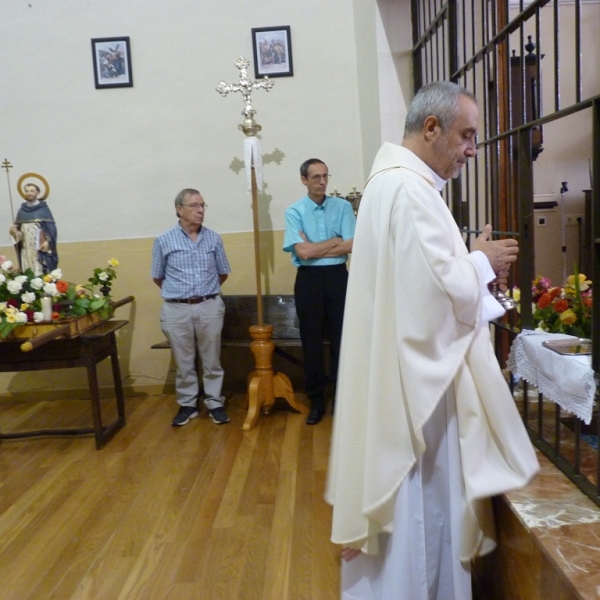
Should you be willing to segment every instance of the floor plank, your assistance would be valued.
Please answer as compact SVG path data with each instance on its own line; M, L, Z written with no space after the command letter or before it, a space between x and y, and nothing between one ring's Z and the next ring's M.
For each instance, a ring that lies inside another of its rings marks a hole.
M127 425L102 451L96 451L92 436L0 441L0 575L2 600L155 600L304 600L333 600L339 598L339 550L328 541L332 512L323 499L332 418L328 416L316 427L305 426L303 417L276 404L269 415L262 415L255 430L243 433L246 397L238 394L228 401L232 423L217 427L205 412L186 426L174 429L170 424L177 407L172 396L139 397L127 399ZM89 402L88 401L0 402L0 425L5 432L51 423L55 426L86 426L89 420ZM102 402L109 418L115 402Z

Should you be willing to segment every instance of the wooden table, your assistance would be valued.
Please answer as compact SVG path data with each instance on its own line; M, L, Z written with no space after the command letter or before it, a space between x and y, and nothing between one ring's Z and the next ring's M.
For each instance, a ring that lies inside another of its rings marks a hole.
M31 352L23 352L19 349L24 340L7 340L0 342L0 372L29 371L78 367L86 367L88 376L93 424L93 428L70 428L56 429L50 428L41 430L5 433L0 432L0 440L45 436L54 436L94 434L97 450L101 449L125 424L125 416L124 399L115 332L129 322L125 320L106 321L76 337L55 339ZM109 356L111 361L117 408L117 418L109 424L103 425L96 365Z

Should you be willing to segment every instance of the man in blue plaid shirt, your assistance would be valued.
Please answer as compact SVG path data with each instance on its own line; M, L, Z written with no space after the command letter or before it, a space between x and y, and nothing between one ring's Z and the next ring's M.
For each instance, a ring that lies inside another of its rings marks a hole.
M229 419L221 392L224 373L220 362L221 334L225 309L224 303L219 295L220 287L227 278L231 270L225 254L221 237L215 232L203 226L204 217L207 206L198 190L185 188L174 198L179 224L157 237L154 243L151 276L160 289L164 301L161 311L161 329L169 341L177 368L176 379L176 395L180 408L172 423L176 426L183 426L198 415L199 383L196 365L196 349L201 357L203 371L204 401L211 417L216 424L228 423Z

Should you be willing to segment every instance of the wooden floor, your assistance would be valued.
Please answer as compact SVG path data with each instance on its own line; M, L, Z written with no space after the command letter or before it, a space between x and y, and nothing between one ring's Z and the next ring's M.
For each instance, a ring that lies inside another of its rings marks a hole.
M319 426L306 426L302 416L282 408L260 418L258 427L246 434L242 430L245 396L235 396L227 402L232 422L222 426L214 425L205 412L184 427L174 428L170 424L177 407L172 395L127 399L127 426L102 450L96 452L93 437L27 439L0 442L0 599L5 600L93 599L98 600L183 600L206 599L336 600L339 596L339 549L329 542L331 512L323 497L332 418L328 415ZM3 432L19 429L35 429L43 421L49 426L88 425L91 420L87 401L70 401L0 404L0 426ZM108 402L106 412L115 410Z

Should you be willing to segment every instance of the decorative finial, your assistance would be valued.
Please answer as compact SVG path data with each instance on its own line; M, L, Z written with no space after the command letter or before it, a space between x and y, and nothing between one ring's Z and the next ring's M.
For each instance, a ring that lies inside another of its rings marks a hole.
M13 167L11 163L5 158L1 165L6 171L8 175L9 169Z

